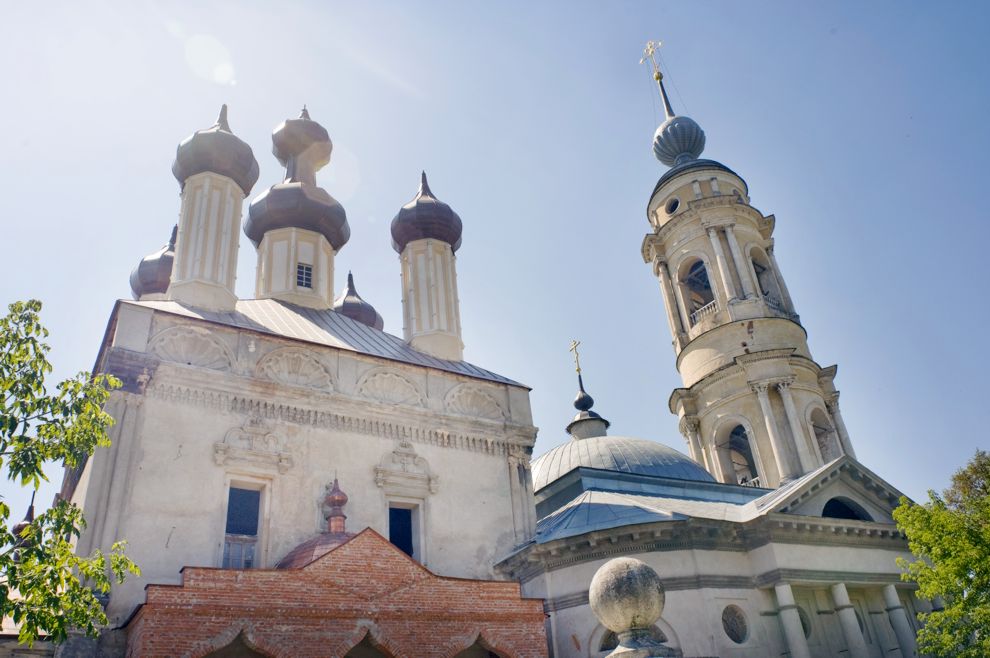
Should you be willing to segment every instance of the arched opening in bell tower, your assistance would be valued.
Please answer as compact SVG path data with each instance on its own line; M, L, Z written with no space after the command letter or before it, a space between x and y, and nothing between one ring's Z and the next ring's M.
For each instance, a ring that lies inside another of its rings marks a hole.
M766 254L759 247L753 247L750 251L750 256L753 269L761 294L766 302L773 310L786 312L780 287L776 275Z
M814 408L811 413L809 420L815 436L819 451L824 462L827 463L841 456L842 452L838 436L833 424L824 411L820 408Z
M738 423L734 425L724 426L716 437L716 448L719 452L718 459L723 475L723 481L754 486L760 486L760 474L755 456L748 432L743 425Z
M679 278L682 298L690 320L690 325L694 326L699 321L716 310L714 292L712 288L705 263L699 258L684 263L681 267L681 274Z

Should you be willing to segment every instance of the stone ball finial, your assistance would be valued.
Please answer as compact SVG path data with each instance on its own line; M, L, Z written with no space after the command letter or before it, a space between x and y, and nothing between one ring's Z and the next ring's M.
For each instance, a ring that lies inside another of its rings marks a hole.
M635 558L622 557L611 560L598 569L592 580L589 591L589 601L593 612L603 625L620 635L628 631L651 628L662 615L665 601L665 593L659 575L650 566Z

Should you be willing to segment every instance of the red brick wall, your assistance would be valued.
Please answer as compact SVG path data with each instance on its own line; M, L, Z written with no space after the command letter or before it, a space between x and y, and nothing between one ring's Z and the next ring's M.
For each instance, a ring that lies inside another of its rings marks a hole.
M373 642L385 653L397 657L451 656L479 641L504 657L545 658L547 654L542 600L521 598L518 583L468 580L436 576L412 560L370 528L300 570L228 570L204 568L185 568L182 586L149 585L146 602L128 626L128 656L203 656L226 645L242 632L247 644L264 654L275 656L342 656L370 632Z

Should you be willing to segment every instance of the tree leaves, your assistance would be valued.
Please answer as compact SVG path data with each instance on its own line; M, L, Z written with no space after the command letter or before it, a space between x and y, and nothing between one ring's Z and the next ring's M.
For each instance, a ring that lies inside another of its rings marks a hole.
M114 419L102 410L112 390L121 384L114 376L81 374L57 384L50 393L44 379L53 369L47 358L50 347L43 341L49 334L38 319L42 303L33 300L11 304L7 315L0 319L0 467L8 479L36 489L47 478L42 469L45 461L59 461L70 467L77 466L99 446L109 446L108 430ZM26 526L17 536L9 525L10 508L0 501L0 615L9 616L20 626L19 641L30 644L43 633L56 643L65 639L70 629L80 629L93 636L107 621L98 593L107 593L113 582L121 582L128 573L139 574L138 568L123 554L124 543L115 543L108 554L97 551L87 557L74 555L74 542L85 525L81 510L69 501L60 500Z
M918 615L925 625L918 634L919 649L938 657L981 658L990 655L990 455L978 450L971 463L954 475L951 487L940 494L929 490L929 501L921 505L912 503L904 498L893 514L898 526L907 536L911 552L918 559L914 561L899 559L898 564L905 572L901 578L918 583L919 595L927 599L941 598L945 604L944 609Z

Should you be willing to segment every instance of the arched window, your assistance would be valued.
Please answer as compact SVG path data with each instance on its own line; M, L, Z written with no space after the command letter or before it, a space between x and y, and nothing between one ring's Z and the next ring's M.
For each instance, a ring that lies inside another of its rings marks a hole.
M783 303L780 287L773 269L766 254L760 249L754 247L750 253L753 268L761 294L768 305L773 310L785 313L788 312Z
M682 294L689 317L691 326L695 326L699 320L715 311L715 303L714 293L703 261L699 259L682 268L683 273L680 279Z
M865 521L873 521L872 517L868 514L864 508L857 503L847 498L841 497L835 497L826 502L821 515L826 518L830 518Z
M733 427L724 440L719 445L719 449L727 451L733 469L735 481L741 484L759 484L759 475L749 438L745 429L741 424Z
M810 420L823 461L827 463L841 456L842 452L837 434L831 422L822 409L818 408L810 414Z

